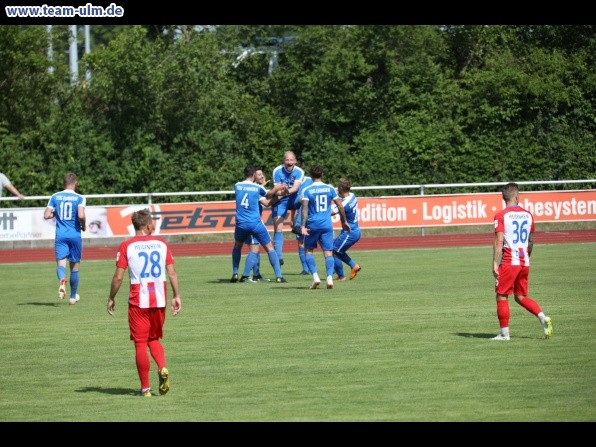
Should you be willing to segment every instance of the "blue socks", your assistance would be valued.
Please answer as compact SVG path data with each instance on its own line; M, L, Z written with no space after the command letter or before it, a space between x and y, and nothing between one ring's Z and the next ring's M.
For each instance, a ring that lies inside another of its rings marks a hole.
M70 283L71 292L69 297L73 299L77 297L76 296L78 288L79 282L79 271L77 270L73 270L72 272L71 270Z

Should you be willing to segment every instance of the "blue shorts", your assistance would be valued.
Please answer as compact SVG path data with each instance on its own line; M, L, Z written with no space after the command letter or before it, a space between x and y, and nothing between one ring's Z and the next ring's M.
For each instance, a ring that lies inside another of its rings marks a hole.
M300 203L296 203L296 198L297 192L291 195L282 199L272 206L272 216L273 218L277 217L281 217L286 218L288 214L288 211L297 209L300 207Z
M334 239L333 241L334 234L333 229L325 228L327 229L309 229L310 234L304 238L304 243L305 249L310 249L314 250L317 246L319 242L323 251L333 251Z
M336 253L343 254L353 246L357 242L358 242L361 236L361 232L359 228L350 232L343 230L341 232L335 240L334 245L333 251Z
M70 238L64 238L56 239L55 244L55 257L56 261L58 261L67 258L69 262L80 262L82 257L82 240L81 236L77 236Z
M255 245L259 244L258 240L252 235L245 240L245 243L248 245Z
M247 222L239 224L237 223L235 227L234 236L235 241L238 242L245 243L249 237L253 236L259 244L265 246L271 242L271 237L266 227L262 221L258 221L249 223Z

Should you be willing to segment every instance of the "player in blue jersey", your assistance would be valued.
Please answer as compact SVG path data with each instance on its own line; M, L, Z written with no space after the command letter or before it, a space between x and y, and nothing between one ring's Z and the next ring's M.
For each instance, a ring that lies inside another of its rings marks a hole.
M357 198L351 191L351 182L345 178L341 178L338 183L337 192L342 201L347 221L350 227L350 231L342 230L335 240L333 250L335 266L335 273L337 273L336 281L343 281L346 279L344 273L343 262L351 267L350 280L354 279L361 268L347 253L350 248L360 240L361 236L361 232L358 221L358 202ZM332 216L338 213L337 207L333 207L332 212Z
M268 231L261 218L260 204L268 208L279 199L277 194L286 190L284 185L275 186L272 191L272 197L267 199L267 190L261 185L255 183L255 174L257 170L256 166L248 165L244 170L245 180L236 183L234 188L235 192L236 209L234 238L235 242L232 251L232 260L233 274L230 282L238 282L238 273L241 256L241 249L249 236L254 236L259 243L265 248L274 271L277 283L287 282L282 276L279 258L274 248Z
M305 238L306 262L312 275L313 279L310 289L315 289L321 284L313 252L319 243L324 253L327 288L333 289L333 274L335 266L333 254L334 236L331 215L333 203L337 206L343 229L349 232L350 228L346 220L346 216L341 199L333 187L322 182L323 170L319 165L314 165L310 172L313 183L304 189L301 201L302 226L301 231Z
M308 275L310 272L306 261L304 243L304 237L301 233L302 218L301 207L301 200L304 189L306 187L313 183L312 177L305 176L304 179L299 188L294 205L296 210L296 214L292 226L292 231L296 236L299 258L301 262L302 268L300 275Z
M289 211L294 211L296 206L296 200L299 188L304 178L304 170L297 165L296 155L291 151L287 151L284 155L283 163L274 169L272 177L274 186L281 185L286 185L287 189L280 198L280 200L272 206L272 211L273 227L274 231L273 236L273 244L280 260L280 264L283 265L283 248L284 236L283 231L284 223Z
M260 272L260 244L254 236L249 236L245 242L249 247L249 252L246 258L244 272L239 281L240 282L250 281L249 282L269 281L269 279L264 279ZM255 181L256 183L265 187L268 182L261 167L257 167L255 173ZM274 189L267 192L267 198L271 198L274 194ZM263 205L259 202L260 212L262 215ZM252 279L249 277L252 269Z
M50 219L55 218L56 225L55 238L55 257L57 265L56 271L59 282L58 294L60 299L64 299L66 295L66 264L68 259L70 267L70 304L76 304L80 298L77 293L80 278L79 273L80 264L82 257L82 236L81 231L86 231L86 217L85 212L86 198L75 191L79 181L75 173L69 172L64 176L64 190L53 194L49 200L44 213L44 219Z

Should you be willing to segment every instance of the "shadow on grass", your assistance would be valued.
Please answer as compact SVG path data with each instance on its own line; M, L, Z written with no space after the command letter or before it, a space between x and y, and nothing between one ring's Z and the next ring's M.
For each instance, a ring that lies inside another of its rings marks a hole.
M86 393L91 392L107 394L116 395L122 395L139 396L139 389L119 388L95 387L85 387L74 390L77 392Z
M461 337L470 338L492 339L494 336L495 338L496 333L474 333L458 332L454 334ZM532 339L537 337L525 336L515 336L515 339Z
M290 289L302 290L308 287L309 283L305 288L304 284L293 286L288 287L288 283L279 284L274 281L264 281L252 282L250 281L231 283L229 279L215 279L217 280L208 281L208 283L215 284L233 284L233 287L262 287L258 285L271 285L277 287L281 287L285 290Z
M496 336L494 333L475 333L457 332L456 335L461 337L470 338L475 338L490 339Z
M62 305L63 303L59 302L55 303L45 302L29 302L27 303L20 303L16 305L20 306L24 305L33 306L49 306L54 307Z

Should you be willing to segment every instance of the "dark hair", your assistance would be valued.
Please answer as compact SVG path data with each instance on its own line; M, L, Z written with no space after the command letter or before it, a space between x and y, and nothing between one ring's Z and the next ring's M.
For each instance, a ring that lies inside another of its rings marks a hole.
M502 196L505 201L505 202L509 202L513 200L518 193L519 191L519 185L516 183L511 182L502 187Z
M137 211L133 212L131 217L131 221L136 231L138 231L152 221L151 211L147 208Z
M247 165L244 169L244 177L245 179L251 177L253 177L257 169L254 165Z
M310 170L311 176L311 178L315 179L321 179L323 175L323 170L321 166L319 165L315 165L311 167L311 172Z

